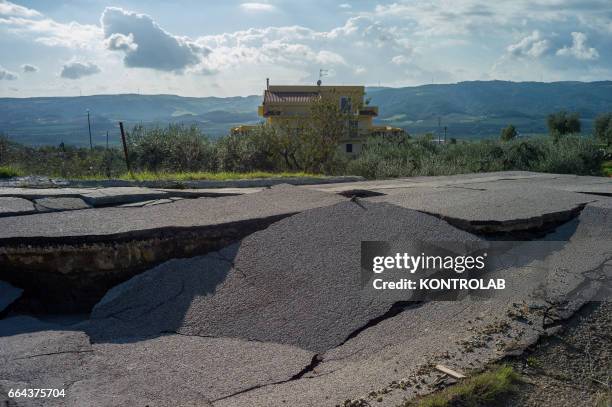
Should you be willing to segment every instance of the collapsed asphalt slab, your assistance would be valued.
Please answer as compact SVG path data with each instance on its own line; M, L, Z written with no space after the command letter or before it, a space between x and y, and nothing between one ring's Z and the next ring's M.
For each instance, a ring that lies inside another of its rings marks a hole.
M0 217L5 217L17 215L31 214L37 212L32 202L22 198L16 197L0 197Z
M34 202L36 208L39 212L54 211L62 211L75 210L88 209L92 207L83 200L84 199L73 197L52 197L50 198L45 198L35 199Z
M219 249L283 218L308 209L340 202L347 199L337 195L287 186L278 186L257 193L216 198L185 199L163 204L143 207L98 208L61 212L53 212L0 219L0 278L26 290L26 295L43 303L46 308L61 312L88 311L109 288L156 264L172 258L190 257Z
M145 336L167 331L191 335L237 337L245 339L286 344L320 352L342 343L353 332L387 312L395 301L373 295L362 287L360 269L361 241L375 240L475 241L479 239L429 215L387 204L349 201L331 206L309 210L278 222L245 238L238 246L197 258L169 261L114 288L92 310L92 325L86 330L95 341L106 341L121 338Z
M480 188L477 184L472 186L427 188L420 187L400 190L393 194L371 198L372 201L385 202L425 212L437 216L462 229L477 233L488 234L540 230L556 226L575 217L586 204L598 200L593 196L558 190L525 183L525 184L509 184L493 189Z
M346 199L340 196L286 185L281 185L253 194L212 198L186 199L167 205L159 205L141 208L99 208L67 212L49 213L0 219L0 243L16 242L20 239L69 241L72 237L75 240L97 240L107 237L111 239L126 235L135 236L156 229L204 227L253 219L295 214L306 209L333 204Z
M48 199L71 198L81 199L89 205L94 207L111 206L142 201L175 197L195 198L202 197L216 197L238 195L256 192L262 188L246 188L242 189L232 188L206 189L157 189L138 187L81 188L34 188L12 187L0 187L0 198L16 197L28 200Z

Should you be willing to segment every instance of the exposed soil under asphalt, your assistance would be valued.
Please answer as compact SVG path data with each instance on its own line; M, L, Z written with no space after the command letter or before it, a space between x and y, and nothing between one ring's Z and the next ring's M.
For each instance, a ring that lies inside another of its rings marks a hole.
M516 394L508 399L504 407L545 407L586 406L611 407L612 393L610 386L610 378L612 371L612 302L592 302L587 304L569 320L563 326L556 334L543 339L534 347L510 362L525 380Z

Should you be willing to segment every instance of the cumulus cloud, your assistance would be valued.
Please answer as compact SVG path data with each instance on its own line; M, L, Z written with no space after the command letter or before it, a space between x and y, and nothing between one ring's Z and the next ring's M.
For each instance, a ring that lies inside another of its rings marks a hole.
M107 49L124 52L124 64L129 67L149 68L164 71L181 71L187 67L197 64L211 51L207 48L199 45L187 38L173 35L164 30L148 15L140 14L114 7L107 7L102 14L101 21Z
M83 62L73 61L63 65L60 75L62 78L69 79L78 79L82 77L87 76L93 75L101 72L99 67L93 63L89 62Z
M0 80L14 80L18 79L18 75L0 66Z
M29 64L23 64L22 66L21 64L22 71L25 73L31 73L38 72L39 70L39 68L37 66Z
M342 82L375 83L380 80L392 86L444 80L450 81L491 78L520 80L543 74L547 78L563 79L582 78L579 72L610 72L612 58L603 51L612 45L612 23L604 17L612 14L612 3L608 0L517 0L510 2L484 2L480 0L433 0L429 1L397 0L352 13L351 2L337 4L339 15L351 16L335 27L322 30L299 26L301 16L294 16L296 25L254 28L190 38L166 31L152 17L119 8L105 8L98 25L57 22L31 9L0 0L0 10L10 14L0 15L0 35L16 34L46 45L82 48L85 53L71 54L105 67L119 63L117 58L108 58L111 52L122 58L124 67L151 68L150 72L139 72L139 79L159 78L159 71L179 74L220 75L219 81L237 83L224 85L226 91L250 92L261 77L271 76L285 82L315 82L320 68L333 70ZM238 10L253 12L279 11L272 0L242 0L235 5ZM186 75L175 82L193 88L193 81ZM484 66L500 67L499 75ZM579 60L592 61L588 66Z
M538 58L548 53L551 49L551 45L550 40L543 38L542 34L537 29L530 34L526 36L516 43L508 46L507 50L509 54L518 57L525 57Z
M577 59L582 60L594 60L599 58L599 52L595 48L587 46L587 34L580 32L571 32L572 40L572 46L565 46L557 51L557 55L562 56L571 56Z
M263 12L267 12L274 11L277 9L272 5L267 3L253 2L245 2L240 5L240 7L244 10L248 11Z

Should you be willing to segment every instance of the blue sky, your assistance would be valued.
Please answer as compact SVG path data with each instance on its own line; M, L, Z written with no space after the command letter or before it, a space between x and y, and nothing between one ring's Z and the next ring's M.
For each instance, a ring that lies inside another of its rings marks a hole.
M282 0L236 1L112 1L90 0L57 1L39 0L0 0L0 97L83 95L109 93L168 93L189 96L229 96L261 93L267 76L276 84L315 83L320 68L328 70L327 83L396 86L498 79L519 81L596 80L612 79L612 2L608 0L523 0L505 1L455 0L336 1L312 0L301 2Z

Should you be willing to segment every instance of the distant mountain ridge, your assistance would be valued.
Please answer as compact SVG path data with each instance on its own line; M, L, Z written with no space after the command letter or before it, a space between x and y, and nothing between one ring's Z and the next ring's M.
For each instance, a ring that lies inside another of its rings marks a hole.
M379 106L380 116L377 123L404 127L411 133L442 132L446 125L448 137L469 137L476 138L497 136L501 128L512 122L522 134L546 132L545 118L549 113L563 109L580 113L585 131L590 131L594 117L599 113L612 111L612 81L588 82L555 82L551 83L531 82L476 81L453 84L427 85L399 88L366 88L372 105ZM122 120L129 126L140 123L147 126L164 125L173 122L198 125L206 133L214 137L226 134L233 125L258 122L257 107L261 102L261 96L233 97L184 97L173 95L148 95L122 94L66 97L0 98L0 131L18 141L32 145L65 143L80 145L88 145L86 110L90 110L95 144L105 143L107 130L114 145L118 140L117 122Z
M583 129L589 132L592 127L592 121L599 113L612 111L612 81L588 82L554 82L550 83L532 82L475 81L446 85L428 85L406 88L386 88L368 92L372 99L371 103L379 106L383 121L417 133L438 130L438 118L442 127L447 126L450 136L482 137L499 134L500 129L508 124L512 123L524 134L546 132L546 116L554 111L563 110L579 112L583 122Z

